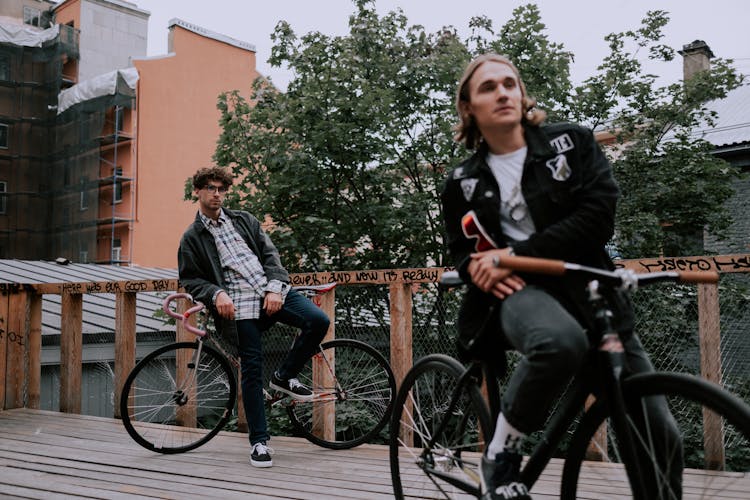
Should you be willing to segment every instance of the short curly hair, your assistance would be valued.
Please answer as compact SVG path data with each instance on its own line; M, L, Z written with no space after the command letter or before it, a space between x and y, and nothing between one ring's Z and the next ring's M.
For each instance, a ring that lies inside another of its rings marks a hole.
M216 181L221 182L223 186L227 188L233 184L233 178L227 169L220 167L205 167L200 169L193 175L192 180L193 187L196 191L207 186L210 181Z

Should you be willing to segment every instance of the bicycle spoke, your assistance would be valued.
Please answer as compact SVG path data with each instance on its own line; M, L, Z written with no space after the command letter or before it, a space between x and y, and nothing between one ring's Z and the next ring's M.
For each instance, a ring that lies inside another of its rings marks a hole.
M197 343L178 343L158 349L138 363L126 381L121 400L121 411L123 423L131 436L141 445L152 450L167 453L186 451L201 445L218 432L230 416L236 393L236 387L229 363L215 351L205 345L202 346L200 359L196 359ZM177 365L179 359L189 360L186 365ZM187 424L196 428L181 427ZM178 372L183 379L178 381Z

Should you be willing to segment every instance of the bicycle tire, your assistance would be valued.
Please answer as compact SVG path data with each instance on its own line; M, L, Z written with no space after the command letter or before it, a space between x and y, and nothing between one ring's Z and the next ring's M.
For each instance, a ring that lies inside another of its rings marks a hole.
M641 477L641 486L646 490L648 498L681 498L681 494L693 498L715 498L721 496L720 491L728 488L743 495L750 490L750 409L743 401L716 385L691 375L672 373L646 373L628 377L623 383L623 394L628 406L628 423L639 453L639 466L646 465L647 474ZM723 418L725 445L733 450L725 464L727 469L745 473L723 476L706 474L702 483L693 481L689 484L683 482L682 493L667 482L665 472L651 474L655 470L665 470L663 466L657 469L653 464L668 462L667 454L678 455L679 447L653 443L659 438L658 430L649 425L634 425L644 407L645 397L665 396L681 437L685 468L703 469L707 454L702 447L703 436L702 427L704 409L711 409ZM582 472L589 442L608 416L605 405L598 401L583 415L570 443L564 466L561 487L561 500L571 500L584 495L578 488L583 485ZM607 432L607 447L598 446L597 450L611 462L618 463L617 432ZM606 467L598 473L607 477L608 482L615 480L618 473L623 479L625 488L629 489L624 470L620 467ZM586 467L587 480L597 474L597 467ZM711 487L709 492L700 492L701 487Z
M477 385L472 380L467 380L448 421L439 417L446 417L457 385L466 368L453 358L442 354L433 354L420 359L407 374L399 390L391 419L389 456L392 482L395 498L400 500L406 497L433 498L457 498L467 494L477 499L480 494L479 468L484 444L491 436L493 427L485 401Z
M375 348L366 343L352 339L334 339L320 345L325 358L332 361L335 378L331 376L327 365L320 351L307 362L297 377L304 384L312 388L314 397L311 402L292 401L287 407L288 415L297 433L316 445L331 449L348 449L373 440L387 424L396 394L395 378L388 362ZM327 430L323 429L324 418L328 424ZM313 365L316 370L316 378L313 378Z
M181 453L197 448L212 439L224 426L232 414L237 394L237 387L234 375L228 360L203 342L197 372L193 363L199 343L195 342L178 342L161 347L145 356L134 368L126 379L120 399L120 409L122 421L129 435L139 444L149 450L166 454ZM192 374L196 376L197 384L192 391L184 389L186 382ZM179 382L176 367L178 358L186 369Z

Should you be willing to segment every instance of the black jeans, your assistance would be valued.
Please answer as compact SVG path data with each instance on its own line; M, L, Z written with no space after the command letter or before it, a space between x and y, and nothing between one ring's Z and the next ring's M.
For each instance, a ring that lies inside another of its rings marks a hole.
M509 423L522 432L528 434L542 428L546 419L551 405L578 371L589 347L589 342L584 330L575 318L553 297L541 288L530 285L506 298L501 305L501 326L508 343L523 355L505 388L501 403L502 411ZM674 492L680 491L683 463L681 439L678 428L664 398L654 396L646 399L649 424L657 435L652 436L660 449L669 450L669 456L660 464L661 470L666 470ZM628 368L631 373L654 372L653 367L637 336L633 334L624 343ZM646 478L649 490L653 491L650 481ZM648 464L645 456L640 463ZM641 427L643 422L636 422Z
M292 347L277 371L282 379L294 378L314 353L327 332L330 322L326 314L311 301L298 292L292 289L288 294L281 310L270 316L263 311L258 319L237 320L237 328L241 366L241 381L243 405L249 428L249 439L252 444L268 440L270 436L267 429L263 391L263 371L262 334L277 322L289 325L300 329L300 334L296 337Z

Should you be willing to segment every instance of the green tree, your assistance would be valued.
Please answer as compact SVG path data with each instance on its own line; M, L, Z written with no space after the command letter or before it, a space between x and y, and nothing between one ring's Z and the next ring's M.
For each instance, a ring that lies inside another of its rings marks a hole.
M472 18L470 36L463 41L452 26L433 34L410 24L400 10L379 17L371 0L356 0L357 11L349 19L350 34L334 38L315 31L298 38L288 23L281 21L274 30L271 64L290 68L295 75L284 94L264 80L255 81L252 105L236 92L224 94L219 101L223 131L215 155L216 164L231 166L242 180L229 203L274 219L273 236L291 270L381 268L445 264L441 234L442 227L438 193L445 171L468 153L451 140L455 115L453 97L461 71L472 55L490 50L509 55L519 66L529 89L553 120L569 119L614 131L617 145L611 156L624 195L619 209L617 245L625 257L644 257L664 252L676 255L691 247L704 227L719 232L729 220L721 205L731 193L730 182L737 172L710 154L709 144L689 134L696 125L712 118L703 107L741 82L730 61L715 60L711 69L685 85L656 86L656 76L645 74L639 59L645 51L650 58L666 61L674 58L674 51L660 43L668 17L663 11L650 12L637 30L607 36L610 52L594 75L575 88L571 83L569 68L574 55L548 39L538 8L529 4L515 9L510 20L496 31L488 17Z
M344 269L397 267L442 264L441 221L436 192L446 169L458 155L457 146L448 140L453 119L451 96L456 80L470 55L452 28L431 35L418 26L409 26L403 14L395 11L381 18L362 0L349 23L350 35L333 38L320 33L310 33L298 39L288 24L280 21L273 35L275 44L270 62L276 65L286 64L296 75L285 93L277 92L265 82L256 82L253 108L236 91L220 97L223 133L214 158L219 165L231 165L244 178L236 204L262 214L270 214L275 222L274 239L291 267Z
M639 57L646 51L649 59L664 62L674 60L675 50L660 43L669 20L666 11L648 12L638 30L610 34L606 38L611 51L593 76L575 89L571 116L594 127L602 125L614 134L616 145L609 151L615 172L623 193L618 212L616 242L623 257L629 258L702 253L703 228L720 236L732 221L723 204L733 193L731 183L740 174L727 163L711 154L712 145L692 133L703 126L712 125L715 118L705 107L709 101L725 97L728 92L742 83L742 77L731 67L731 60L713 59L710 70L701 72L688 81L658 87L655 75L645 73Z

